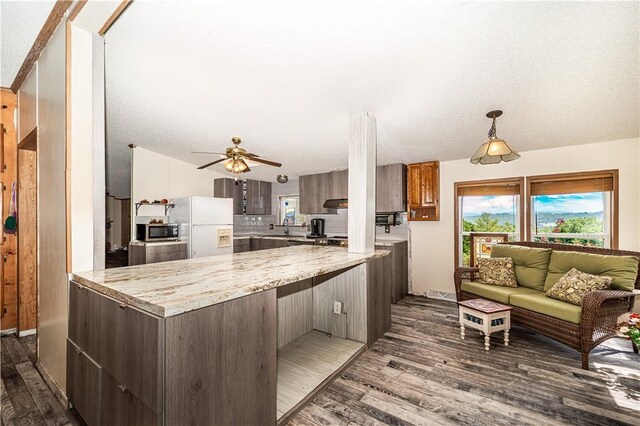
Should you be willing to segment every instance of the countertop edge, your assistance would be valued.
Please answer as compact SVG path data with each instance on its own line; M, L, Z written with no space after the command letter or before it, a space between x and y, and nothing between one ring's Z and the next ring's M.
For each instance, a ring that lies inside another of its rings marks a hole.
M300 275L295 275L277 280L273 280L256 284L248 288L248 291L241 291L234 294L227 295L219 300L212 300L212 298L202 298L200 303L189 303L189 308L183 308L178 305L163 307L140 299L129 295L125 293L94 282L81 276L80 273L71 273L71 280L79 284L106 296L155 316L163 318L167 318L240 298L265 291L336 271L358 265L379 258L385 257L391 253L389 250L379 250L369 254L363 254L363 258L352 260L348 260L326 267L321 266L315 271Z

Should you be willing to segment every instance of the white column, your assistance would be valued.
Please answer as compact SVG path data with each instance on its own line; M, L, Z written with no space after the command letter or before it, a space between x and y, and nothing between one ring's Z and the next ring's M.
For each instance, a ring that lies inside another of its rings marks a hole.
M375 237L375 206L376 184L376 145L377 139L376 118L368 112L364 111L351 115L350 120L349 166L349 182L348 197L349 201L348 218L348 251L355 253L369 253L374 251Z

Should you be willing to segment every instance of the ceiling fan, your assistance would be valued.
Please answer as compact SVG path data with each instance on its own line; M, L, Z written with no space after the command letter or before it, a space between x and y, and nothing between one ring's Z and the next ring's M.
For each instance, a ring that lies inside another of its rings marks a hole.
M238 137L233 137L232 140L234 146L227 148L225 153L194 151L191 153L198 154L221 155L224 157L201 166L197 169L204 169L216 164L222 162L226 170L235 174L237 179L237 175L241 173L249 172L250 170L246 160L257 163L260 163L276 167L281 167L281 163L276 162L264 159L257 155L248 152L244 149L239 147L239 144L243 141Z

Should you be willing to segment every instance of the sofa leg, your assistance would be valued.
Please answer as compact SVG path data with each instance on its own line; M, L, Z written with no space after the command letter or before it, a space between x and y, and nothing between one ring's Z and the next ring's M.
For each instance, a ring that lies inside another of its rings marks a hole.
M589 359L589 354L588 352L586 353L581 353L582 365L582 369L587 370L589 370L589 364L588 357Z

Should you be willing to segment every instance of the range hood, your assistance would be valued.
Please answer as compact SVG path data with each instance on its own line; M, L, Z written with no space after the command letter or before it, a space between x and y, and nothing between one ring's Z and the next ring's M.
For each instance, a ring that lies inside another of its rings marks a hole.
M323 207L323 208L332 209L343 209L348 208L348 200L347 198L344 198L340 199L328 199L324 202Z

